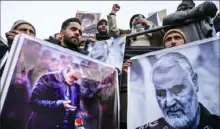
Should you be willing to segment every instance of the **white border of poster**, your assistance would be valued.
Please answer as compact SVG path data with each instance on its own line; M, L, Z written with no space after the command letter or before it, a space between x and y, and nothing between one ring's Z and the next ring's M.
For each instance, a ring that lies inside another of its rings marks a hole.
M26 39L32 40L39 43L39 44L59 50L60 52L67 53L71 55L75 55L76 56L87 60L92 61L103 66L113 68L116 73L116 82L118 82L118 72L116 68L113 66L100 61L89 57L85 55L83 55L79 53L66 48L61 47L55 44L52 44L46 41L42 40L38 38L32 37L25 34L20 34L15 37L15 38L9 54L1 80L1 87L2 92L0 95L0 115L2 112L3 106L8 92L12 77L13 76L16 65L17 60L18 62L19 54L20 53L23 43L23 41ZM120 114L119 89L119 84L117 83L116 87L115 87L117 98L117 111L118 127L119 129L120 123Z

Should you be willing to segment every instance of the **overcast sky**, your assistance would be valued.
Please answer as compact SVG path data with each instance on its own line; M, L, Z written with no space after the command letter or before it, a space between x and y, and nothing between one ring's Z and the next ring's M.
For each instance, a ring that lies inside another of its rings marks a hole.
M101 18L107 19L107 16L110 12L113 4L115 3L120 4L121 8L117 15L117 23L119 28L125 29L129 29L129 20L133 14L141 13L147 17L149 13L162 10L167 8L167 14L174 12L181 1L1 1L1 36L5 39L5 33L10 30L11 27L16 20L22 19L30 22L34 25L37 32L37 37L43 39L47 38L55 33L60 31L61 25L63 21L71 17L75 17L77 10L91 12L96 12L101 13ZM200 4L205 1L195 1L196 5ZM215 3L219 9L219 2L215 1Z

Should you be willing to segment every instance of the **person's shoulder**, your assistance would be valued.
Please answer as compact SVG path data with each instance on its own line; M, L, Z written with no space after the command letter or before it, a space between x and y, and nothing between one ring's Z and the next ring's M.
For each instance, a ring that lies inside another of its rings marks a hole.
M144 125L136 128L137 129L168 129L168 127L166 128L165 122L164 118L159 118L159 119Z
M209 126L213 128L217 128L218 127L219 129L220 125L220 116L214 115L215 114L210 114L210 115L205 118L204 118L206 122L204 122L206 126Z

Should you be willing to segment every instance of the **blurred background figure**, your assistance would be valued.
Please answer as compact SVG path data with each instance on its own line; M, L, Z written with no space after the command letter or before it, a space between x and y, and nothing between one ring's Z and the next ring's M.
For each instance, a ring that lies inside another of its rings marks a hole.
M1 53L4 54L0 56L1 57L10 51L12 44L16 35L20 33L27 34L27 35L35 37L36 36L36 32L35 28L31 23L24 20L18 20L15 22L14 23L11 28L11 30L5 33L7 40L8 51L4 52L6 53ZM5 62L2 62L0 63L4 65L1 67L0 68L0 76L1 78L5 65L6 61L5 59Z
M60 45L62 37L61 37L60 33L56 33L52 36L51 36L47 39L44 40L47 41L51 43Z
M216 34L213 23L211 19L216 15L218 9L214 3L210 1L206 1L199 5L195 7L195 4L193 0L182 0L175 13L172 13L168 15L163 18L163 26L167 25L171 25L178 24L182 22L191 20L199 19L199 20L190 24L184 26L178 27L176 28L179 29L185 34L186 38L186 42L192 42L197 40L201 40L207 38L213 37L217 35Z
M185 36L185 35L181 30L177 29L172 29L167 32L165 34L163 39L164 47L167 48L178 46L186 43Z

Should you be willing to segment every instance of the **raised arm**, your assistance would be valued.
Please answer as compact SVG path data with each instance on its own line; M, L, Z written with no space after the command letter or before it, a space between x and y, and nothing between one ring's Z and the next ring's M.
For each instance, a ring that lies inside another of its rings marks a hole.
M111 13L107 16L108 22L108 33L110 37L112 37L119 36L120 35L120 31L117 27L116 16L116 11L117 13L120 9L120 6L118 4L114 4L112 8L112 9Z

